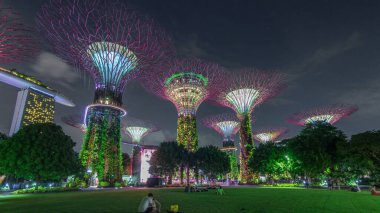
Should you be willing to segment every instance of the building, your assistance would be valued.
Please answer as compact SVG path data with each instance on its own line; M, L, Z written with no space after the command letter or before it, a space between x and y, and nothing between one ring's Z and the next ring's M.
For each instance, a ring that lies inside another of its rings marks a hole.
M10 136L17 132L22 126L34 123L54 122L55 106L55 102L59 103L66 106L74 107L75 105L73 102L55 90L49 87L33 77L17 72L14 70L8 70L0 67L0 82L2 82L22 89L18 93L17 99L10 131Z
M54 122L55 106L55 102L54 97L48 94L39 91L32 88L27 88L29 89L24 89L18 92L18 94L11 127L9 135L12 135L18 131L22 126L31 124L36 123L43 123Z

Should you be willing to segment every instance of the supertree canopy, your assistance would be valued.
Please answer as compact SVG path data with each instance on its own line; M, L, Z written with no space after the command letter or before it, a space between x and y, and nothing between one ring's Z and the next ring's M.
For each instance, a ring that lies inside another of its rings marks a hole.
M214 94L216 86L223 83L222 69L218 64L204 62L198 59L177 59L169 62L168 68L165 71L153 72L149 75L145 85L150 91L165 99L169 100L176 106L178 114L177 139L178 143L183 145L190 151L195 151L198 146L198 139L196 125L196 113L198 108L203 101Z
M141 156L141 140L146 136L150 134L159 130L156 126L150 123L128 116L127 118L123 120L123 129L126 135L128 135L132 140L132 144L135 144L133 148L132 155L132 171L133 181L135 182L139 182L140 180Z
M253 137L257 140L264 143L267 142L275 142L277 139L288 131L288 129L284 128L273 128L271 129L263 129L257 130L253 132Z
M216 100L219 104L232 108L236 112L240 122L240 174L239 178L241 182L249 182L252 176L248 170L248 161L253 155L253 148L254 150L251 126L251 114L254 108L255 107L277 94L285 85L285 76L282 74L271 72L264 72L253 69L244 69L236 73L231 73L228 78L228 83L223 87L219 87L219 91Z
M239 130L240 124L238 119L235 114L227 113L217 115L208 117L202 120L204 125L217 131L223 138L223 144L221 150L225 151L229 156L231 172L228 176L232 179L237 179L239 174L237 159L236 154L236 148L234 144L234 138L236 134Z
M19 15L9 8L3 8L0 1L0 30L1 28L0 37L0 63L14 63L19 62L31 56L35 55L38 49L38 42L32 34L32 30L21 22Z
M208 127L213 129L218 132L222 137L223 135L223 148L221 148L226 150L230 149L234 150L236 149L234 143L234 138L236 134L239 130L240 124L238 119L235 114L225 113L213 116L208 117L202 120L203 124Z
M338 105L334 105L325 107L315 108L308 111L301 112L290 115L287 120L290 123L302 126L304 126L307 124L312 124L318 122L324 122L328 123L332 125L344 117L348 116L357 111L359 107L352 105L348 105L340 104Z
M167 54L171 52L170 40L160 28L150 19L131 10L123 3L118 1L114 2L98 0L53 0L43 6L37 18L38 24L47 39L51 43L57 54L80 70L84 70L91 75L95 83L95 91L94 102L86 108L85 119L87 130L80 155L82 163L99 179L113 183L121 180L121 153L120 118L127 113L122 107L122 93L128 81L137 74L152 67L158 67Z
M83 120L81 115L75 114L73 115L65 116L61 118L62 122L63 122L67 125L80 129L82 132L86 132L86 128L84 124L83 125Z

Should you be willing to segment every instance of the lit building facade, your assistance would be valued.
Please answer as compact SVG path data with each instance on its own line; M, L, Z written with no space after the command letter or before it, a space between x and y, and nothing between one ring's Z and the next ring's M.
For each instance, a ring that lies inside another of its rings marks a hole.
M18 92L18 94L15 108L11 127L9 135L13 135L15 133L23 126L35 123L43 123L54 122L55 104L55 100L53 96L47 94L34 89L30 87L29 89L25 89Z
M150 148L142 148L141 151L141 158L140 165L141 163L140 176L140 183L146 183L147 181L151 176L149 172L150 164L149 162L152 156L152 155L156 150L156 148L152 148L148 147Z

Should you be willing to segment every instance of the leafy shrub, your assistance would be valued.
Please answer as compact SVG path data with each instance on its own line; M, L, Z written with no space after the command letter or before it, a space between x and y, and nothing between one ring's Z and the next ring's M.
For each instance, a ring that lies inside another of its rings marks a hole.
M266 184L262 186L269 187L298 187L299 185L300 184L292 183L281 183L277 184L270 185Z
M12 192L12 194L22 194L39 193L44 193L59 192L76 191L80 190L78 189L80 188L73 188L61 187L51 188L39 187L38 189L32 188L23 189Z
M104 187L109 187L110 185L110 183L106 181L101 181L99 184L99 186Z
M113 185L116 187L122 187L122 183L117 182Z

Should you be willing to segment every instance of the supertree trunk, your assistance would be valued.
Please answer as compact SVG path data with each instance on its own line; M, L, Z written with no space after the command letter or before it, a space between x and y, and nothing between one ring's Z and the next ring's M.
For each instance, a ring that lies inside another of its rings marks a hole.
M134 146L133 150L132 159L132 174L133 178L137 184L138 183L140 182L141 161L141 147L139 146Z
M250 182L252 177L252 174L250 174L248 166L248 162L251 157L253 157L253 153L254 149L253 144L253 140L251 126L251 116L248 112L248 114L242 115L241 118L240 139L240 171L239 178L240 182L245 183Z
M186 150L193 152L198 148L198 139L196 123L196 119L195 115L190 114L192 115L181 115L178 117L177 136L177 142L185 147Z
M105 107L95 107L88 110L88 125L84 140L80 154L81 163L91 172L91 176L96 174L99 180L114 183L121 180L122 167L121 162L121 151L120 142L121 138L120 131L120 112L114 109Z
M235 179L236 180L239 176L239 171L238 166L237 159L235 151L231 151L233 150L227 152L227 153L229 157L230 167L231 170L229 176L231 179Z

